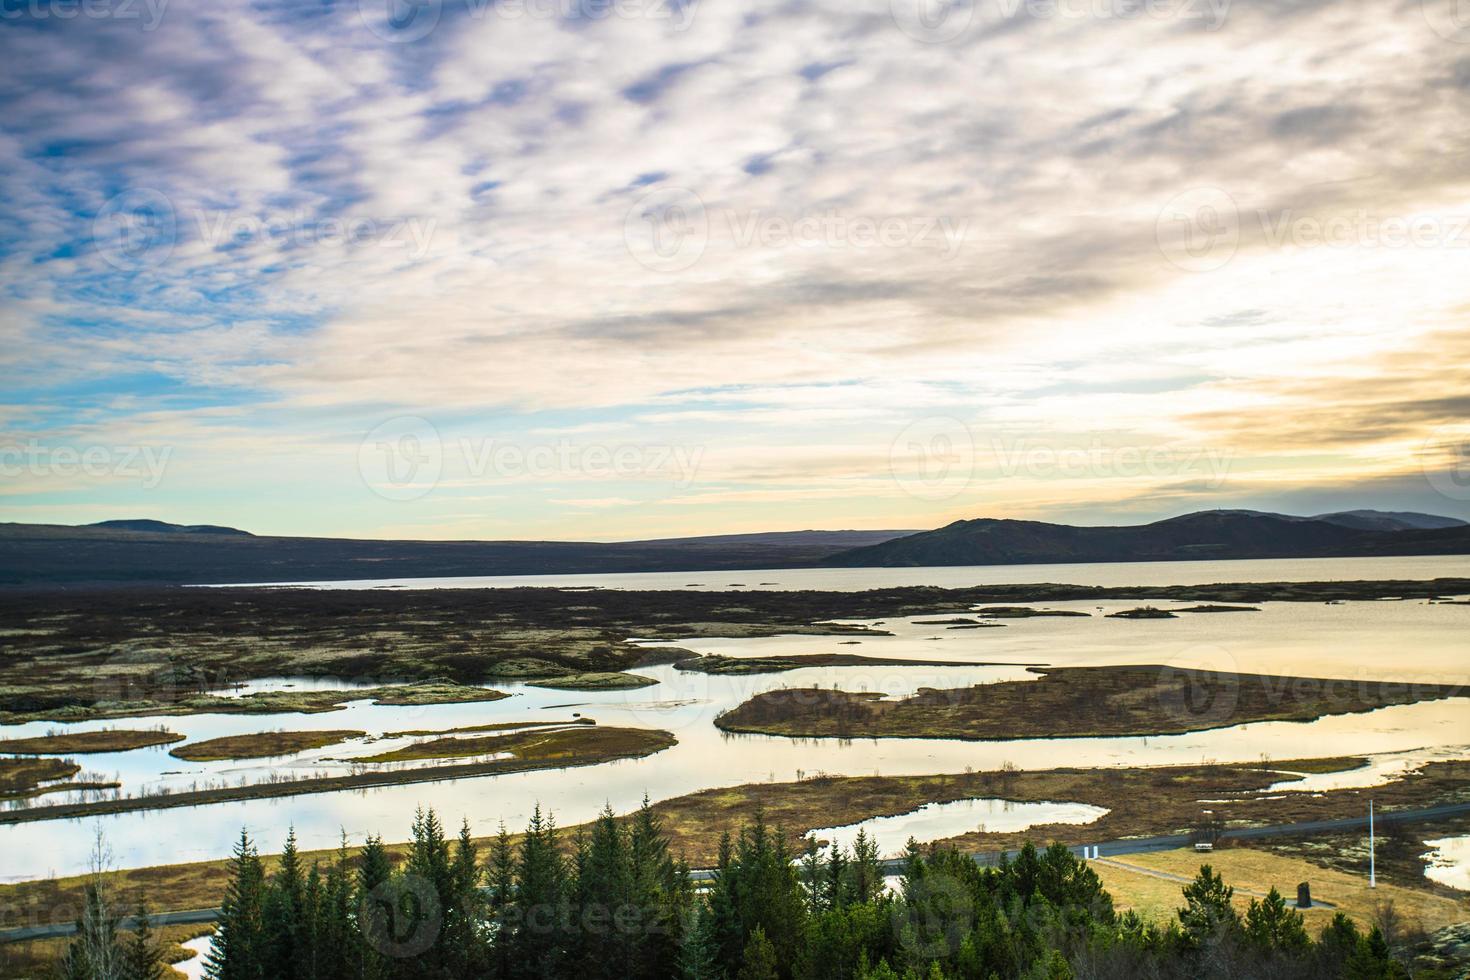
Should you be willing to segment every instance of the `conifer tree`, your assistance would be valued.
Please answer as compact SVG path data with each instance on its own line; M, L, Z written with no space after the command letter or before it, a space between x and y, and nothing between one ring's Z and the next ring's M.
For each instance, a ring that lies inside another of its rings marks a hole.
M516 858L509 833L503 821L491 849L487 871L488 885L487 898L493 925L494 942L489 965L497 979L510 977L510 960L515 927L513 907L515 888Z
M380 837L368 836L360 854L356 894L354 903L357 929L357 959L359 975L368 980L382 980L392 974L391 966L382 951L387 948L387 930L389 925L386 913L378 904L383 890L387 887L392 875L392 866L386 849Z
M307 872L302 892L297 931L294 971L299 980L327 980L325 975L322 945L325 931L324 886L319 864L314 862Z
M1207 864L1200 868L1197 878L1182 890L1187 905L1177 911L1186 942L1191 948L1198 949L1213 941L1222 939L1239 927L1239 919L1231 903L1233 888L1225 885L1221 876Z
M630 954L629 958L630 977L658 980L677 974L685 921L681 908L688 900L688 880L671 857L661 824L646 795L639 810L633 815L627 848L630 871L630 883L625 920L629 926Z
M718 847L717 863L707 901L709 925L706 931L713 948L715 961L722 966L737 963L743 953L745 937L736 903L736 872L732 839L727 831L722 833Z
M678 976L684 980L717 980L725 975L718 962L718 944L715 937L714 918L706 905L695 914L688 929L682 951Z
M878 842L867 835L864 829L860 828L853 844L850 878L852 900L858 903L867 903L878 897L883 888L883 878L879 862Z
M446 967L451 974L458 977L478 976L485 958L481 948L480 925L483 920L484 901L480 888L481 871L477 863L477 852L468 822L464 820L459 834L450 867L450 899L445 908L445 933L444 938Z
M518 912L518 921L510 937L511 949L508 965L512 977L538 978L557 975L565 965L565 950L560 928L566 912L566 872L558 846L554 820L544 816L537 804L524 835L517 864L515 905Z
M289 830L277 868L263 892L262 907L263 931L271 940L261 949L266 974L274 980L299 980L299 968L303 959L300 948L303 918L304 879L293 826Z
M1246 937L1261 950L1298 953L1311 944L1305 928L1304 917L1300 912L1289 908L1277 890L1273 886L1263 901L1251 900L1244 921L1244 930Z
M140 904L137 908L134 917L136 925L132 936L122 950L122 966L121 975L124 980L163 980L170 971L164 963L159 945L152 929L151 920L146 906Z
M826 872L824 908L835 910L840 910L846 907L851 898L849 862L842 848L835 844L831 847Z
M827 898L828 892L825 863L822 858L822 851L815 837L809 835L803 842L803 851L800 864L802 885L805 892L809 910L813 913L819 913L828 907ZM835 843L832 847L833 852L840 850Z
M777 954L774 946L767 937L763 928L757 925L752 932L743 952L741 966L736 980L778 980Z
M353 883L348 858L346 834L343 832L335 860L328 869L324 879L320 916L321 922L316 941L319 976L324 980L347 980L359 956L354 939L355 917Z
M275 937L266 934L263 911L266 887L264 869L255 848L243 829L229 863L229 878L210 952L205 963L206 975L217 980L278 980L275 976L267 973L268 948Z

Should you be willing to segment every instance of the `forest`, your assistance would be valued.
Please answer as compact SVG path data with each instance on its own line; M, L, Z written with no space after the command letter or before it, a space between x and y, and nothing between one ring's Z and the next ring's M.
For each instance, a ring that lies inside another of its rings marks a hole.
M861 833L850 849L811 842L797 855L761 816L721 840L714 873L698 877L675 855L648 804L624 820L607 811L587 830L565 836L539 807L518 838L504 830L482 849L464 825L456 839L447 834L434 811L419 811L405 859L396 863L379 837L351 855L344 843L335 860L305 866L292 834L271 871L243 831L229 865L229 882L204 975L222 980L557 980L1010 980L1083 980L1169 978L1396 978L1409 976L1377 929L1365 934L1341 913L1315 938L1276 891L1238 912L1229 886L1207 865L1183 891L1176 917L1163 925L1117 910L1092 869L1062 846L1024 846L1016 856L986 867L956 850L908 845L899 877L884 878L876 843ZM100 884L91 888L76 936L56 969L62 980L157 980L168 974L146 927L126 936Z

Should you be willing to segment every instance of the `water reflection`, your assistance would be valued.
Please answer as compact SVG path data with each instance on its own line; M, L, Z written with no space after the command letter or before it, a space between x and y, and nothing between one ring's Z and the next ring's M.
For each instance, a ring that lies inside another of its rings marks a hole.
M817 839L850 849L860 830L877 843L881 858L901 855L910 837L921 843L949 838L973 831L1002 833L1022 831L1034 826L1057 824L1086 824L1094 822L1110 812L1106 809L1079 803L1020 802L997 799L968 799L942 803L931 803L905 814L876 818L842 826L811 831Z
M737 582L745 590L795 590L852 591L909 586L956 588L1001 584L1056 583L1108 586L1169 584L1192 585L1225 582L1287 582L1353 580L1422 580L1470 575L1470 561L1464 556L1181 561L882 568L815 568L752 570L737 572L666 572L434 577L261 584L296 585L333 589L418 588L544 587L727 591Z
M1453 888L1470 891L1470 836L1425 841L1434 850L1425 856L1427 863L1425 874L1430 879Z
M1019 666L958 666L967 661L1073 665L1154 663L1321 676L1446 682L1465 681L1464 629L1470 607L1401 602L1339 605L1272 603L1258 613L1182 615L1177 619L1139 622L1092 617L1012 620L1003 628L952 631L908 619L883 624L894 636L799 636L681 641L678 645L731 657L836 652L956 662L956 666L805 668L780 674L717 677L663 666L638 669L659 685L635 691L567 692L510 684L493 685L513 695L499 702L392 707L361 700L329 713L256 716L220 714L60 725L44 722L4 728L5 737L33 736L60 729L139 728L161 723L193 740L269 730L354 729L365 738L280 759L187 763L170 757L167 747L77 757L84 768L114 777L133 795L218 781L233 783L352 771L352 758L405 744L413 738L383 739L384 733L590 716L600 724L669 729L680 744L655 756L589 767L424 784L0 827L0 877L12 880L81 871L93 826L103 827L123 867L224 857L243 824L271 852L293 824L304 848L332 847L343 827L355 843L368 833L405 837L416 806L429 802L453 825L464 815L479 835L522 825L538 800L566 824L588 820L605 804L629 811L647 794L656 801L708 788L816 775L927 774L975 769L1169 765L1353 755L1376 756L1371 765L1350 774L1320 775L1274 789L1320 789L1377 783L1428 758L1470 758L1470 702L1463 698L1395 707L1308 723L1263 723L1177 736L983 742L952 740L803 740L722 733L712 725L716 714L763 690L813 685L905 695L924 687L947 687L1036 677ZM289 683L333 686L332 681L254 681L255 691ZM1092 604L1053 604L1095 612Z

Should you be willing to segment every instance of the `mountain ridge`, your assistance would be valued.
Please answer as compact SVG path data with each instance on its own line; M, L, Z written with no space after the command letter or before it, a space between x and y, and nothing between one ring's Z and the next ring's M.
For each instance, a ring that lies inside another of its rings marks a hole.
M898 567L1126 561L1231 560L1256 558L1339 557L1470 553L1470 526L1462 522L1445 527L1387 530L1350 526L1339 521L1235 510L1194 512L1142 525L1080 526L985 518L957 521L933 531L842 552L829 557L826 564L842 567ZM1436 520L1454 521L1429 515L1416 515Z
M522 541L418 541L270 536L217 525L180 525L145 519L111 520L89 525L0 524L0 585L155 584L232 584L375 579L655 572L716 573L768 569L830 567L893 567L1356 556L1470 554L1470 524L1434 515L1357 511L1308 518L1240 510L1199 511L1141 525L1082 526L993 518L964 519L930 531L783 531L614 542Z

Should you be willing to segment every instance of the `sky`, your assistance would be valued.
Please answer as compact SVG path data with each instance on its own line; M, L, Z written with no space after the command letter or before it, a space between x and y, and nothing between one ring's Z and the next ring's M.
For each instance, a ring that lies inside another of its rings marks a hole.
M1468 0L386 0L274 3L189 0L3 0L0 28L0 521L79 523L120 517L228 524L263 533L364 537L618 539L802 528L925 528L972 516L1129 524L1217 506L1313 513L1368 506L1470 517L1470 11Z

